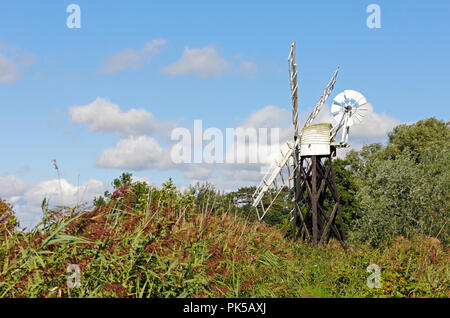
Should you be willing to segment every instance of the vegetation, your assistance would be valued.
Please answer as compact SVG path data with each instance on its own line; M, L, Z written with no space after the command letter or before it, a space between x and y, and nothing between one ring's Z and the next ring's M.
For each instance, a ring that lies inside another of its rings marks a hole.
M253 188L243 188L231 193L218 192L212 184L198 184L181 194L170 179L159 188L140 182L132 182L131 174L124 173L112 183L114 190L95 199L93 208L82 211L71 209L50 210L43 204L44 219L30 232L20 231L11 206L0 200L0 297L450 297L449 264L449 170L449 127L443 122L431 119L411 125L403 125L394 129L385 148L379 144L367 145L360 151L351 151L344 160L336 159L335 166L344 217L350 238L349 249L344 251L338 243L332 240L325 246L314 247L305 242L292 242L289 238L288 214L291 207L289 190L281 194L264 224L256 221L250 207ZM370 289L366 284L369 274L366 267L376 263L381 269L381 287ZM70 270L71 263L80 267L80 286L69 288L67 282L76 280Z
M448 190L450 189L450 129L445 123L432 119L413 124L397 126L389 136L389 144L384 148L378 144L366 146L359 153L353 152L347 156L348 165L356 167L355 173L359 181L359 190L356 197L361 209L361 218L355 222L353 229L357 239L367 241L376 246L382 242L390 241L400 234L409 238L422 234L438 238L446 247L450 242L449 222L450 218L450 203Z

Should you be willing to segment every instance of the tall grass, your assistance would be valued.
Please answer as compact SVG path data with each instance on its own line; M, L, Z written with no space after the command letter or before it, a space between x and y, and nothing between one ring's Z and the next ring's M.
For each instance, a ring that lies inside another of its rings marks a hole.
M302 242L293 243L285 238L283 229L243 218L237 214L232 205L220 206L212 193L200 204L195 204L192 195L179 193L170 183L158 189L142 183L124 184L114 192L106 203L85 211L63 208L46 212L43 221L30 232L12 231L1 233L0 254L0 297L302 297L449 297L449 254L436 239L426 238L410 241L400 238L392 245L374 249L367 246L353 246L346 252L333 240L326 246L314 247ZM382 269L382 288L370 290L366 285L367 265L377 263ZM67 268L69 264L77 264L81 270L80 288L69 288Z

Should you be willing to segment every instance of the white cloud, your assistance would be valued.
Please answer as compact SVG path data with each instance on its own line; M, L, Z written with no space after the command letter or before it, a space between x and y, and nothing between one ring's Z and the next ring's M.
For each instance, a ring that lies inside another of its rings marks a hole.
M8 198L21 195L26 189L26 184L20 179L14 176L10 175L5 177L0 177L0 198Z
M73 185L64 179L54 179L52 180L44 181L29 187L22 197L28 204L36 205L40 205L45 197L50 204L55 205L60 205L71 206L92 200L94 196L102 194L107 189L103 182L93 179L90 180L80 186Z
M144 182L148 184L149 185L155 186L156 185L147 178L148 177L143 177L134 175L133 174L131 179L133 183L136 182Z
M227 180L242 181L249 183L249 182L253 182L260 181L260 180L262 176L258 167L253 167L237 166L233 167L229 165L224 169L223 168L222 174Z
M200 183L207 182L211 183L218 190L228 191L233 191L241 187L246 187L250 186L255 185L259 182L262 176L258 171L250 169L232 169L230 170L224 170L226 175L222 174L218 174L205 179L196 178L190 179L190 185L194 185L198 182ZM240 175L247 176L247 178L239 177Z
M101 195L108 189L107 185L100 181L92 179L81 185L73 185L64 179L54 179L40 182L36 184L28 184L14 176L8 176L0 179L0 197L13 204L18 218L22 226L31 227L37 224L42 216L42 212L41 205L44 198L46 198L50 208L57 206L74 206L85 203L92 203L95 196Z
M362 123L358 125L353 126L350 131L351 134L350 137L358 138L363 139L372 139L376 138L385 137L393 128L402 123L395 118L391 117L384 113L378 114L373 110L373 106L369 103L368 105L369 110L368 114L364 118Z
M148 43L143 48L138 50L130 49L126 49L113 55L105 60L100 72L106 74L113 74L121 71L127 69L139 69L146 65L152 59L154 55L159 54L166 43L166 40L162 39L155 39Z
M194 75L203 78L212 78L219 77L227 71L229 64L223 57L221 57L213 46L207 46L203 48L193 49L186 47L180 60L162 69L162 72L165 73L176 76L185 75Z
M171 159L169 147L161 146L156 139L146 136L132 136L120 140L115 147L106 149L96 161L98 167L119 169L138 170L154 169L163 170L176 170L183 171L184 177L192 182L199 181L207 181L213 183L218 189L230 190L237 187L254 185L260 181L263 170L273 163L275 159L281 160L280 148L284 154L287 150L285 144L286 140L293 143L293 131L290 111L270 104L252 113L246 118L241 123L237 128L269 128L279 128L279 139L273 144L269 137L268 145L262 145L260 140L253 141L249 140L241 141L236 140L234 149L225 151L225 163L219 164L174 164ZM385 138L387 133L400 122L385 114L377 114L369 104L369 112L361 125L355 125L352 129L350 135L350 143L354 149L360 147L364 142L368 143L377 141L381 138ZM322 110L314 122L330 122L334 124L328 105L324 105ZM237 154L245 154L243 163L229 163L231 158L237 158ZM258 163L249 163L250 156L258 152ZM310 113L305 111L300 117L300 128ZM339 151L340 158L346 153L347 149L343 149ZM360 131L357 127L363 127Z
M21 198L20 196L13 196L7 199L11 204L13 204L19 201Z
M184 177L188 179L205 180L209 177L210 177L213 171L213 167L210 165L202 165L198 164L196 165L192 164L188 166L188 170L184 173Z
M18 65L12 60L0 55L0 83L12 83L18 81L20 77L20 69Z
M143 136L136 137L132 136L128 138L119 140L115 148L109 148L103 151L102 155L95 162L96 166L104 168L126 169L133 170L156 169L167 169L173 166L170 156L170 152L169 149L163 149L153 137Z
M285 140L291 137L292 131L290 120L290 113L286 110L272 105L268 105L252 113L246 118L242 122L237 128L252 128L256 129L263 128L268 128L270 133L270 128L279 128L280 135L280 139L276 140L275 144L271 144L270 135L269 136L268 145L261 144L260 140L240 142L236 140L234 149L229 149L225 154L227 163L232 158L237 158L237 154L245 154L244 159L244 163L236 163L185 165L186 172L184 173L184 177L190 180L190 184L194 184L197 182L210 182L220 190L230 191L240 187L254 185L259 182L262 177L261 171L261 167L271 163L280 156L280 149ZM258 163L249 163L250 156L256 153L258 154Z
M249 61L243 61L243 59L240 63L239 67L237 68L237 72L242 73L250 77L254 76L258 71L259 70L257 65L253 62Z
M277 107L278 106L268 105L250 114L248 118L239 126L245 128L278 128L280 133L280 144L287 140L293 135L293 128L291 122L291 113L285 109Z
M34 64L36 59L34 55L16 47L10 47L0 42L0 84L8 84L16 82L20 80L22 71L24 68L29 67Z
M120 139L115 147L105 149L95 163L97 167L138 171L143 170L161 169L166 170L179 170L184 172L184 177L191 180L214 180L224 184L231 185L227 180L239 180L239 184L243 184L247 181L256 181L260 176L260 166L269 164L280 155L280 148L286 139L292 135L289 121L290 113L286 110L269 105L253 113L236 128L269 128L268 145L262 145L259 141L235 140L235 148L225 151L226 161L236 162L237 154L244 154L244 163L202 164L173 164L170 155L171 151L169 147L161 146L156 139L148 136L131 136L127 138ZM280 140L270 141L270 128L280 128ZM258 152L258 163L249 163L250 155Z
M197 76L201 78L216 78L220 77L226 73L243 74L250 77L254 76L258 71L258 66L253 62L244 60L239 57L234 57L228 58L222 57L213 45L209 45L202 48L193 48L185 47L182 57L174 63L165 67L161 71L164 73L174 76L183 76L188 75Z
M256 143L249 140L244 142L237 141L235 145L235 149L232 149L226 153L227 158L236 158L236 156L245 153L245 162L250 162L250 156L257 154L258 156L258 160L257 165L266 165L271 163L274 159L279 157L280 153L280 148L284 145L287 140L291 140L293 135L293 130L291 122L291 114L286 110L272 105L268 105L250 114L238 128L248 129L246 128L256 129L258 136ZM267 141L260 140L259 129L261 128L267 128ZM278 131L278 136L274 135L274 141L271 134L277 129ZM252 169L256 168L254 165Z
M144 109L132 109L126 112L122 112L119 106L113 103L107 99L98 97L94 102L84 106L73 106L69 108L69 112L72 122L77 123L87 123L90 131L96 132L101 131L107 133L114 133L122 136L139 135L151 134L165 130L169 130L172 126L170 122L159 123L153 115Z

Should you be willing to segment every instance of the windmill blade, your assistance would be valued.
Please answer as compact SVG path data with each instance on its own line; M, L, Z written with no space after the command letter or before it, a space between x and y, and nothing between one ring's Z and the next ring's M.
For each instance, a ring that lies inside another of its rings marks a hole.
M345 93L343 92L339 93L333 100L333 102L342 106L342 105L345 100Z
M290 85L291 91L292 107L292 111L294 130L294 135L297 139L299 134L298 123L298 91L297 66L295 63L295 45L296 45L295 41L291 45L291 50L288 58L289 66Z
M288 147L288 151L284 155L280 161L280 162L276 164L271 167L263 178L256 190L253 196L253 202L252 204L255 208L259 203L263 195L269 188L280 174L284 167L292 156L294 152L296 147L299 145L300 141L298 138L294 146L291 146L287 141L286 144Z
M358 124L362 122L364 116L363 116L360 114L356 113L352 115L353 120L355 124Z
M365 116L366 116L369 111L369 106L368 108L367 103L364 103L366 104L361 105L357 108L355 113L364 117Z
M342 122L341 121L345 113L345 109L341 104L334 101L331 107L331 113L333 117L333 118L338 124Z
M335 115L343 113L345 111L342 105L335 102L334 102L331 107L331 112L334 117Z
M353 90L346 90L339 94L334 98L331 110L333 117L338 123L334 128L330 139L333 139L341 128L344 127L343 137L342 140L347 140L349 128L355 124L359 124L363 119L369 111L369 107L367 105L367 101L363 95L357 91Z
M344 114L344 112L340 113L339 113L334 116L333 115L333 119L337 122L335 123L340 124L343 118Z
M359 106L360 107L366 104L367 104L367 100L365 98L361 93L358 99L356 99L356 102Z
M304 128L310 125L312 122L316 117L320 111L323 105L326 101L331 93L334 87L336 80L340 67L338 67L331 79L324 92L316 105L314 109L308 118L303 127Z
M356 109L355 113L353 115L355 121L356 119L358 124L359 124L367 114L369 110L369 108L364 104Z
M344 95L345 95L347 99L351 99L356 100L360 97L361 94L359 92L352 90L344 90Z
M367 103L366 99L365 98L360 92L353 90L345 90L344 93L347 99L353 100L354 101L354 105L351 106L359 107Z
M349 115L350 115L348 126L352 126L354 124L359 124L368 112L369 109L367 105L367 102L364 96L360 93L356 91L352 90L348 90L346 91L349 96L350 96L352 104L352 108Z
M290 143L286 143L288 147L288 151L283 155L279 163L277 163L271 167L258 186L252 197L252 206L256 208L259 220L262 220L284 188L290 186L289 182L293 179L295 169L290 169L290 167L293 163L294 152L300 141L299 137L293 147ZM263 198L266 196L269 200L268 205L264 207Z

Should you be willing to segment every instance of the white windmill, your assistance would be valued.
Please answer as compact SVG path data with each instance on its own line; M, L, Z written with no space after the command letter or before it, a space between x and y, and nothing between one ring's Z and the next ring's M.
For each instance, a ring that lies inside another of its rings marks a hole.
M293 225L292 230L292 236L295 240L301 237L309 240L316 244L326 242L332 235L338 239L345 249L345 236L332 159L336 154L336 148L348 147L348 137L351 125L360 123L367 112L366 100L363 95L353 90L346 90L335 97L331 109L333 117L336 122L335 127L330 123L312 124L330 95L334 87L339 68L335 72L321 97L300 132L298 125L298 93L297 66L295 62L295 41L291 46L291 50L288 58L293 112L294 138L293 143L287 142L287 153L281 153L281 160L273 164L256 189L252 198L252 204L256 209L260 221L270 209L278 197L287 186L291 190L293 195L294 207L291 212ZM328 212L323 203L327 187L334 203L333 209ZM342 136L339 142L335 142L335 136L342 129Z

